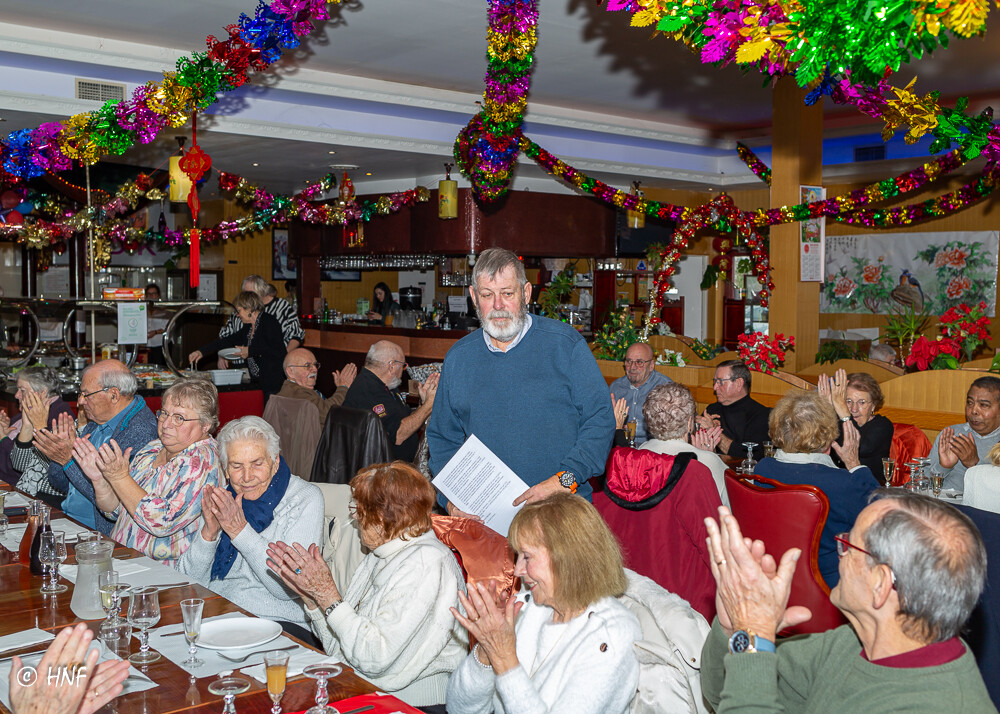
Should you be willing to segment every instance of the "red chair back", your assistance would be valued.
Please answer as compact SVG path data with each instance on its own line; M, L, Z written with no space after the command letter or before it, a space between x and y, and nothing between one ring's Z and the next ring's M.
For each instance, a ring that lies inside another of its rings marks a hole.
M732 512L739 523L744 536L764 542L769 553L777 560L790 548L799 547L807 557L799 559L792 584L789 605L808 606L813 617L807 622L783 631L782 636L826 631L845 623L846 619L829 600L829 589L821 575L818 566L818 553L821 535L829 510L829 502L822 490L814 486L802 484L789 485L754 474L749 482L730 468L726 470L726 486Z
M903 486L909 478L909 472L904 468L906 463L912 459L927 456L930 452L932 445L930 441L920 428L912 424L894 423L890 451L890 457L895 459L896 466L893 479L892 486Z

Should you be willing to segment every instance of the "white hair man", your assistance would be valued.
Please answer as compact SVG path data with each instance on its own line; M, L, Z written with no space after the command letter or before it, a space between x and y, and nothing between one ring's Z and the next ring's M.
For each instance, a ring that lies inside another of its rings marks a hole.
M721 523L706 518L712 567L717 583L717 616L702 653L702 689L707 701L719 711L724 690L727 704L755 711L861 712L886 711L927 712L995 712L971 651L958 635L979 599L986 577L986 554L982 538L972 521L953 507L925 495L895 489L878 491L875 500L861 512L850 531L837 536L841 578L829 598L851 623L826 632L799 637L775 645L776 635L785 627L809 620L807 608L787 607L791 583L801 551L796 547L783 554L778 564L761 541L745 541L736 520L724 506L719 509Z
M437 473L473 433L517 474L530 487L514 501L514 505L537 500L566 489L590 498L589 478L602 473L615 430L615 421L606 383L587 344L576 330L564 323L526 313L532 292L521 262L512 251L493 247L482 252L475 266L470 294L483 327L458 341L446 354L434 412L427 430L431 472ZM455 514L455 507L447 502L449 512Z
M412 411L395 390L400 386L407 365L404 352L400 346L388 340L382 340L373 344L366 355L364 366L351 385L343 402L344 407L374 411L379 416L393 450L394 458L412 463L416 456L420 429L430 416L434 405L439 375L431 374L419 388L420 405Z
M298 348L288 352L283 361L283 367L286 379L277 395L289 398L306 400L316 405L318 411L320 426L324 424L327 416L332 409L343 404L346 395L357 374L357 367L352 363L348 363L342 370L332 371L336 391L328 398L324 398L316 388L318 373L321 366L313 352L305 348Z

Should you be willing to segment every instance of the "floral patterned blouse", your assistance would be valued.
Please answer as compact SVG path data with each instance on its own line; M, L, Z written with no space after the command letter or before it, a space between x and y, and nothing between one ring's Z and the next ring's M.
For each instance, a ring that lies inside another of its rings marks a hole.
M219 485L218 447L214 438L210 437L193 444L160 467L153 465L163 446L159 439L151 442L132 458L129 475L148 494L139 501L134 516L119 506L117 520L111 535L115 541L140 551L166 565L173 566L187 548L201 525L201 498L205 484Z

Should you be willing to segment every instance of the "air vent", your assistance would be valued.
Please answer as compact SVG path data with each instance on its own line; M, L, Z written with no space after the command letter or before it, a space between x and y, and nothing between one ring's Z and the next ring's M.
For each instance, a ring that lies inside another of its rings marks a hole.
M104 103L110 101L120 101L124 99L125 93L125 84L113 83L82 79L77 78L75 81L76 89L76 98Z
M854 147L854 162L863 162L883 160L886 158L886 153L885 144L872 146L858 147Z

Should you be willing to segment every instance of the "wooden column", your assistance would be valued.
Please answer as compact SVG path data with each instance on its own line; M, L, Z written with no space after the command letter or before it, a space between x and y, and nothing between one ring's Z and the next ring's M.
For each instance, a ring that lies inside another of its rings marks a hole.
M799 185L818 185L822 183L822 109L821 102L809 107L804 104L805 91L798 88L792 77L778 79L773 96L773 135L771 207L799 204ZM819 283L799 281L799 223L771 227L770 250L775 288L769 304L769 329L772 336L777 334L794 335L796 343L794 351L788 353L783 370L791 372L813 363L818 346Z

